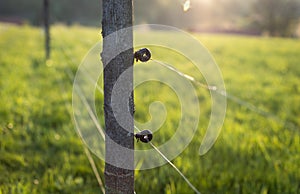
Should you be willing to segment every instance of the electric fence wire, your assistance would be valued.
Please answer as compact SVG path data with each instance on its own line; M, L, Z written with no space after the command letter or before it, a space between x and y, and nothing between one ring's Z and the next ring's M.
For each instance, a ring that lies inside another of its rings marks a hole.
M83 144L84 151L91 166L93 172L95 176L100 188L103 194L104 192L105 194L104 186L103 182L100 176L94 161L94 159L93 159L91 154L87 147ZM70 118L72 118L72 114L69 107L70 106L67 101L68 100L64 99L66 108L70 116ZM62 85L61 83L62 91L66 91ZM72 79L70 79L71 81L72 84Z
M91 155L90 152L87 147L83 144L84 151L91 166L93 172L95 176L99 186L103 194L104 193L105 193L103 182L100 176L96 166L94 160ZM67 101L68 100L64 99L66 108L70 116L70 118L72 118L72 114L69 107L70 106ZM64 87L62 85L61 83L62 91L65 91Z
M248 102L240 98L228 93L229 92L219 90L216 86L210 86L202 83L196 80L195 78L180 71L174 67L164 62L158 60L152 59L150 59L154 62L174 72L188 80L200 86L201 87L206 89L212 92L216 92L217 94L221 95L234 102L264 117L267 118L271 119L284 126L288 127L293 130L297 132L299 132L297 126L291 122L282 120L277 116L274 114L267 112Z
M99 186L103 194L105 193L104 184L99 173L91 154L88 148L83 143L84 152L91 166L93 173L95 176ZM64 97L63 92L62 94L62 98L64 99L65 103L65 105L66 109L70 116L71 119L73 117L72 113L70 109L70 105ZM69 79L71 84L73 83L73 78L70 70L68 69L66 73ZM60 80L57 82L60 83L61 90L64 92L65 90L66 92L64 85L63 87L63 82L64 81ZM86 101L86 98L84 102L84 98L80 97L84 104L88 103ZM101 131L102 133L100 133L103 138L104 138L104 136L103 132ZM90 108L86 110L89 112L90 115ZM96 125L98 130L99 130L98 125ZM93 117L92 118L93 120Z
M155 146L152 142L149 142L149 143L154 150L155 148L155 152L156 150L160 156L161 155L162 158L167 161L169 165L175 169L178 174L182 177L189 186L191 189L195 191L195 193L200 194L202 193L197 189L196 188L188 179L172 162ZM134 128L140 132L142 131L139 128L134 125Z
M201 194L201 192L196 189L196 188L181 171L164 155L154 144L150 142L151 147L165 160L184 180L189 186L192 190L194 190L196 194ZM76 92L79 96L84 104L84 105L88 111L89 114L93 121L96 126L99 126L97 119L95 119L96 117L91 109L90 105L88 104L82 93L78 86L74 88L77 88L76 91ZM85 72L91 83L95 83L96 80L93 80L86 69L84 69ZM72 79L70 78L75 77L71 75L71 70L67 68L67 72L68 76L72 82ZM61 47L61 49L64 54L68 60L74 60L70 57L67 57L67 54L65 50ZM103 90L97 85L96 86L97 90L102 94L103 94ZM137 128L134 124L134 128L138 130L140 132L141 130ZM100 126L100 128L97 127L98 131L102 131Z
M241 99L235 96L229 94L224 91L222 91L218 90L216 86L210 86L202 83L198 81L193 77L183 73L172 66L169 65L160 61L155 60L151 59L155 62L175 72L181 76L189 80L203 88L208 89L208 90L213 92L217 92L217 94L222 95L236 103L241 105L242 106L247 108L256 113L261 115L265 118L270 118L283 125L289 125L294 128L291 129L297 129L293 123L285 122L273 114L271 114L262 110L258 108L252 104ZM276 167L275 163L271 161L270 157L266 150L265 146L262 141L257 141L260 148L266 160L271 163ZM300 132L298 131L294 130L296 131L294 132Z
M80 98L82 102L86 108L88 112L89 115L93 121L98 131L104 140L105 140L105 136L99 123L95 114L92 109L88 103L87 99L84 97L83 93L80 88L76 84L75 86L75 90L77 94ZM71 73L69 69L67 69L67 74L70 75L72 75L69 73ZM69 80L72 82L72 79Z

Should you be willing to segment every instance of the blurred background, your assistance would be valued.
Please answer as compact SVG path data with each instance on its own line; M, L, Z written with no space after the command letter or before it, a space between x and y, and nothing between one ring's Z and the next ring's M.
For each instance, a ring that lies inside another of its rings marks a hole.
M249 0L247 1L235 0L152 0L135 0L134 7L135 24L149 23L171 25L188 30L200 32L237 33L255 35L262 35L296 37L300 36L299 18L300 16L300 0ZM81 0L53 0L50 2L51 22L54 23L62 22L66 24L79 24L93 26L100 26L101 16L101 1L97 0L89 0L89 4ZM37 0L30 0L26 1L14 0L6 1L2 0L0 3L0 21L12 22L21 24L28 23L35 25L42 25L42 5L43 1Z

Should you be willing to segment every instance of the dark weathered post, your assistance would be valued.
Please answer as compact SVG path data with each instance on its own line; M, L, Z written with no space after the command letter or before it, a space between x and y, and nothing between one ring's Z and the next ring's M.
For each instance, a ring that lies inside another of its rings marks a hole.
M44 7L44 19L45 41L45 55L46 59L49 59L50 57L50 35L49 18L49 0L44 0L43 9Z
M133 62L133 52L132 39L133 41L132 29L126 27L132 27L132 0L103 0L102 37L103 35L103 52L101 53L104 70L104 108L106 135L105 176L105 185L107 194L127 193L134 194L134 136L132 135L134 130L133 117L134 109L132 88L133 74L132 68ZM122 74L121 88L113 92L113 88ZM121 148L128 148L126 152ZM122 75L126 70L125 77ZM128 91L130 91L128 96Z

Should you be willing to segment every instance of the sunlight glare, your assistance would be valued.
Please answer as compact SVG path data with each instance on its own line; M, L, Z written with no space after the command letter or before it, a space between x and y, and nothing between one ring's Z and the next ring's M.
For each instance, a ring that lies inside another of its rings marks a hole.
M190 8L190 0L186 0L183 5L183 11L185 12L189 10Z

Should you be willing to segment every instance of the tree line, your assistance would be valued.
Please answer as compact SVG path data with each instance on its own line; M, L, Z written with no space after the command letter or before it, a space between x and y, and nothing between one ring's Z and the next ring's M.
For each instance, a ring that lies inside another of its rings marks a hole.
M191 9L185 13L182 8L183 0L134 0L134 24L151 23L170 25L182 28L194 30L221 30L249 32L253 32L257 34L261 34L265 33L271 36L295 36L297 28L300 22L300 0L250 0L246 1L238 0L213 0L207 1L191 0ZM50 0L51 23L62 22L69 24L76 23L87 25L100 26L102 7L101 0L91 0L87 1L79 0ZM0 18L16 17L27 21L34 25L38 25L42 24L42 0L28 0L24 1L16 0L10 0L8 1L0 1Z

